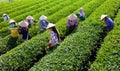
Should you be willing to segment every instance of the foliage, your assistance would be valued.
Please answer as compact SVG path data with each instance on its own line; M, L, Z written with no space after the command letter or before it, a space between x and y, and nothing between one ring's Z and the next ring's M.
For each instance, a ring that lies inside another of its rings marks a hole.
M98 53L96 58L97 58L93 64L91 66L90 70L93 71L99 71L97 70L104 71L102 70L107 71L119 71L120 69L120 57L119 59L120 55L120 39L119 41L120 37L119 35L120 33L119 29L120 31L119 26L120 28L120 9L119 12L116 18L115 19L115 24L114 29L110 32L109 32L107 36L104 40L104 42L101 47L101 48Z
M79 26L78 30L77 30L78 32L68 36L62 43L54 52L44 57L29 70L32 71L44 71L48 70L51 71L55 70L60 71L58 70L67 71L75 71L82 70L86 67L85 64L88 59L89 61L89 57L91 54L91 50L94 50L92 49L97 48L93 45L97 43L97 40L99 40L99 36L101 36L100 33L102 33L101 25L99 24L101 24L99 19L102 14L107 13L110 17L114 17L115 13L116 13L118 8L119 8L119 0L111 0L113 1L109 0L106 0L103 4L94 11L89 17L90 18L87 18L85 22L84 22L80 25ZM106 9L106 7L109 7L109 9ZM111 4L112 2L112 6Z
M42 52L45 48L47 44L47 43L49 40L49 32L47 31L42 34L40 34L34 37L28 41L27 41L24 43L9 51L5 54L1 55L0 58L1 62L0 60L0 66L3 68L1 69L2 71L7 70L14 70L12 71L17 70L25 70L31 66L34 62L32 61L36 60L36 57L41 54L42 54ZM86 1L79 1L75 2L75 3L70 5L71 8L74 4L75 4L77 5L72 8L78 9L79 7L80 6L84 4L85 4ZM66 9L63 8L62 10L67 10L65 11L70 10L72 9L68 9L64 8ZM67 13L69 14L66 14L67 17L70 13ZM63 16L59 17L59 18L63 18L61 17ZM91 0L87 0L89 1ZM58 18L57 16L56 18Z

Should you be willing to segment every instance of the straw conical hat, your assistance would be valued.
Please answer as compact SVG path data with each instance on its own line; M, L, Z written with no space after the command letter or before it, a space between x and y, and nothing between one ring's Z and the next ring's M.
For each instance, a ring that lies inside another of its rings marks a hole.
M82 6L80 9L81 10L83 10Z
M21 21L20 23L19 21L19 26L24 27L28 27L29 24L27 22L23 21Z
M68 16L68 19L71 20L76 20L77 18L78 17L74 14L72 14Z
M55 27L55 24L51 23L50 22L46 28L47 29L52 28L50 27Z
M44 15L43 15L38 19L42 20L46 20L48 18Z
M9 24L14 23L12 22L16 22L15 21L11 19L9 22Z
M106 15L102 15L100 20L102 20L106 17L108 16Z
M25 18L27 19L32 19L34 18L30 15Z
M4 13L3 16L4 16L8 15Z

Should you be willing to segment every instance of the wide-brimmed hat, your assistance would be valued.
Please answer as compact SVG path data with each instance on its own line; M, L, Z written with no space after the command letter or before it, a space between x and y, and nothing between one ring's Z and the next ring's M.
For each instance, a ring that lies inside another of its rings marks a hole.
M44 15L42 15L42 17L41 15L39 19L42 20L46 20L48 18Z
M31 19L32 21L33 17L30 15L25 18L27 19Z
M29 24L27 22L23 21L21 21L20 23L19 21L19 26L24 27L28 27Z
M55 24L51 23L50 22L46 28L47 29L54 27L55 27Z
M3 16L4 16L8 15L4 13Z
M108 16L106 15L101 15L100 21L101 20L102 20L106 17Z
M15 21L11 19L9 22L9 24L14 23L12 22L16 22Z
M72 14L68 16L68 19L71 20L76 20L77 18L78 17L74 14Z

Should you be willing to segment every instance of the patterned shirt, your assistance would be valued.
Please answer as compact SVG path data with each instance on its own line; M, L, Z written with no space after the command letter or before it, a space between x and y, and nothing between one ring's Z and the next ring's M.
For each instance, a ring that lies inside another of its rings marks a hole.
M49 43L51 43L53 45L59 44L59 41L57 35L54 31L51 31L50 35L50 39Z

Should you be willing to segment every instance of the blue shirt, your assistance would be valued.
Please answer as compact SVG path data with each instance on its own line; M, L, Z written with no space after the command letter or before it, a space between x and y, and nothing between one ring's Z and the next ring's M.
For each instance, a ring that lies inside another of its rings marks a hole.
M113 27L114 25L114 23L111 18L107 18L105 19L106 25L110 31Z
M4 16L4 21L10 20L9 19L9 17L8 16Z
M15 24L13 22L10 26L10 28L14 28Z
M46 20L41 20L40 23L40 25L42 29L46 29L47 26L49 22Z

